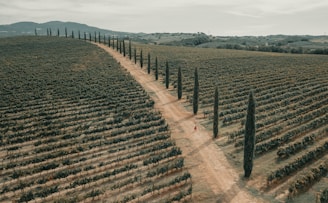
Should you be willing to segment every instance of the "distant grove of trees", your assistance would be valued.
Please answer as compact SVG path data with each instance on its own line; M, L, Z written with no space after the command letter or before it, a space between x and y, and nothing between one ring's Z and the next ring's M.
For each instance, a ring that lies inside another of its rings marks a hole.
M291 47L285 47L277 45L271 45L267 46L263 45L259 46L244 46L237 44L224 44L226 45L218 46L217 47L217 48L222 49L230 49L241 50L254 51L269 52L284 53L303 54L317 54L328 55L328 48L327 48L307 49L302 47L295 48Z

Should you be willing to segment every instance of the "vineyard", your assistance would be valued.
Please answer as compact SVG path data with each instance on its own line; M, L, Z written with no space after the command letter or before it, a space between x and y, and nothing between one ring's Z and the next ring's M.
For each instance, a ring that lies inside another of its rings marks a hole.
M158 60L160 77L164 84L166 76L166 60L169 65L170 91L177 96L177 85L178 69L181 68L183 77L183 96L187 109L192 109L194 70L198 67L199 83L199 100L200 110L197 116L208 129L212 131L214 92L216 85L219 91L219 138L216 143L224 152L233 165L242 173L242 164L244 137L244 126L246 115L248 93L253 90L256 102L256 142L254 172L247 185L252 188L270 195L280 201L284 201L288 198L297 202L316 202L321 196L325 197L328 183L328 86L328 56L322 56L281 54L195 48L138 44L134 44L137 55L141 52L150 54L152 58L151 66L153 75L155 71L155 56Z
M78 40L53 37L14 37L0 40L0 154L0 202L16 201L21 202L92 202L104 200L111 202L126 202L130 201L149 202L161 202L186 201L191 198L192 190L191 175L184 166L184 158L181 151L170 136L170 130L163 117L154 107L154 103L140 85L110 57L102 50L89 43Z

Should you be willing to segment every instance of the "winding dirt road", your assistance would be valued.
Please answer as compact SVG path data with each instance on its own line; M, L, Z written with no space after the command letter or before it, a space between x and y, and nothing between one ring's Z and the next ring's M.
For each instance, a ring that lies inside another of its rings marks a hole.
M160 111L168 123L172 132L171 135L176 141L176 143L181 149L185 158L185 164L192 176L193 184L193 194L192 196L193 202L236 202L240 203L245 202L264 202L264 200L254 197L249 194L241 177L230 165L222 151L212 140L212 134L199 124L199 119L183 107L183 101L177 100L177 97L171 95L162 84L154 79L154 75L148 75L145 69L142 69L127 58L114 50L102 44L94 44L105 50L117 60L142 86L148 93L155 102L155 108ZM197 126L196 130L193 128Z

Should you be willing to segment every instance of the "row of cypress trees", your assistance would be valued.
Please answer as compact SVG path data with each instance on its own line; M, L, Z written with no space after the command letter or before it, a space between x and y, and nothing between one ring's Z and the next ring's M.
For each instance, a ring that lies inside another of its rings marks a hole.
M244 177L248 178L251 174L253 166L254 153L255 147L255 102L252 90L249 95L247 113L245 125L244 150L244 160L243 164L244 172ZM216 87L214 94L214 103L213 108L214 112L213 117L213 138L217 138L219 133L219 96L218 87ZM199 69L195 68L194 73L194 78L193 101L193 112L195 116L198 112L199 90L199 85L198 70ZM179 101L182 97L182 74L181 67L178 68L177 87L177 94ZM165 87L169 88L170 73L168 60L165 64ZM158 80L158 60L156 56L155 61L155 80ZM147 73L150 74L151 67L150 62L151 58L148 52L147 63ZM140 54L140 63L141 69L143 66L143 53L141 49ZM132 56L131 49L131 41L129 41L129 57L131 61ZM137 56L136 49L134 49L134 62L137 63ZM125 50L124 42L123 44L123 50Z

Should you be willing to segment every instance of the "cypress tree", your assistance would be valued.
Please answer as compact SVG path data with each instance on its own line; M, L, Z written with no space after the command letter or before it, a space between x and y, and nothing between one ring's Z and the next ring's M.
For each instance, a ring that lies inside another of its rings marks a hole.
M84 39L86 42L86 32L84 32Z
M155 80L158 80L158 60L156 56L155 63Z
M72 34L71 36L74 40L74 31L72 29Z
M244 155L244 177L248 178L251 174L253 166L253 162L255 146L255 103L253 95L253 94L252 90L249 95L249 99L248 104L246 121L245 126Z
M131 39L129 39L129 58L131 61L132 57L132 50L131 43Z
M50 36L52 36L52 32L51 28L49 28L49 32Z
M112 42L112 46L114 50L115 48L115 37L113 35Z
M135 65L137 62L137 51L135 47L134 49L134 59Z
M214 101L214 109L213 126L213 137L216 138L218 137L219 118L219 114L218 110L219 104L218 87L215 88Z
M193 111L194 115L196 115L198 111L198 107L199 93L199 85L198 76L198 72L197 68L195 68L194 77L194 84L193 99Z
M65 26L65 36L67 39L67 28Z
M57 36L59 37L60 36L60 32L58 28L57 30Z
M177 87L178 99L180 100L182 97L182 78L181 67L179 67L178 72L178 76Z
M143 65L143 53L141 48L140 55L140 66L142 69Z
M166 72L165 77L166 79L165 78L166 89L170 88L169 87L169 68L168 61L166 61L166 69L165 73Z
M116 50L119 51L119 38L117 36L116 43Z
M79 41L81 38L80 34L80 30L78 30L78 37Z
M123 55L125 58L126 54L125 46L125 42L124 38L122 42L123 46Z
M101 43L101 39L100 32L98 32L98 42Z
M150 57L150 53L148 53L148 55L147 60L148 58L147 71L149 75L151 70Z
M111 38L109 34L108 39L108 47L111 47Z
M121 55L122 53L122 41L120 41L119 44L119 51Z
M94 42L97 42L97 35L95 30L94 35Z

